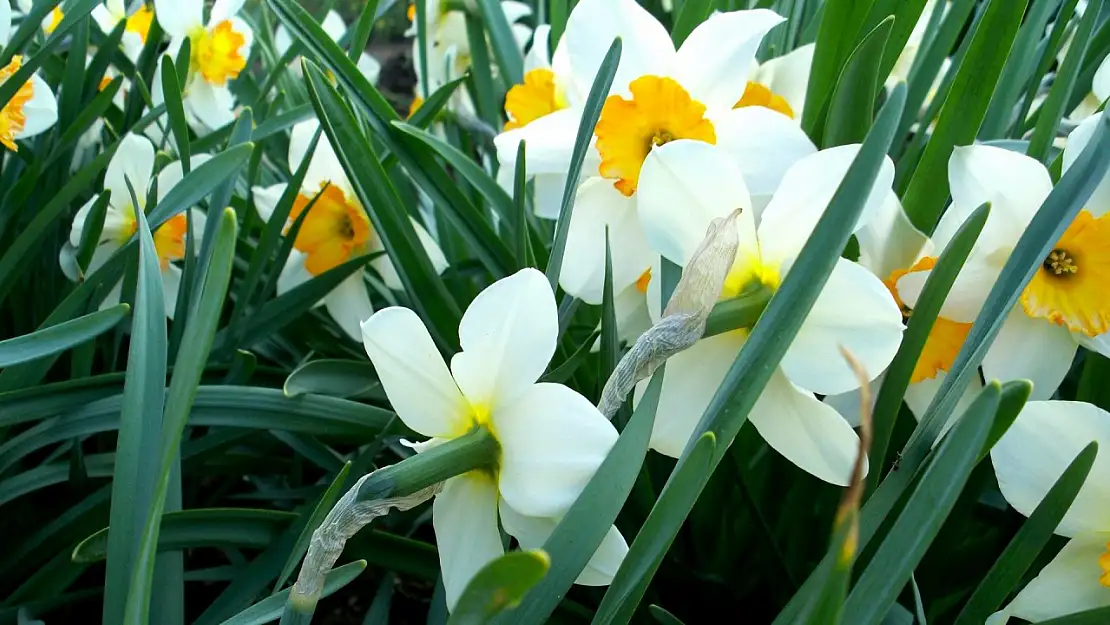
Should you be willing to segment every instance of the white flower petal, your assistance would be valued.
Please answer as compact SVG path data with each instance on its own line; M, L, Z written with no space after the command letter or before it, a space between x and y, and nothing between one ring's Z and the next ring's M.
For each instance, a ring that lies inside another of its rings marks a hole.
M212 131L219 129L235 120L234 110L234 98L227 86L214 85L208 82L198 73L196 78L192 80L183 101L186 111L194 116L207 130Z
M453 609L469 581L480 569L504 553L498 526L498 500L496 486L489 476L475 472L448 479L433 503L433 521L448 609Z
M536 27L533 33L531 46L526 54L524 58L524 71L527 72L534 69L551 68L551 61L549 51L549 46L550 26L547 24L541 24Z
M746 87L746 81L737 79L735 68L749 66L765 34L785 19L773 11L764 9L714 13L693 30L676 53L670 73L692 96L710 109L731 108L742 96Z
M584 397L561 384L539 383L518 394L514 401L506 405L494 408L490 416L492 428L501 444L501 460L499 476L499 491L514 509L528 516L559 517L565 513L587 484L616 441L618 435L612 424Z
M539 217L547 219L557 219L560 215L562 199L566 185L567 178L565 174L537 174L533 179L533 192L534 212Z
M281 198L288 186L288 183L280 183L267 187L252 187L252 194L256 211L261 219L265 222L269 221Z
M802 118L815 47L815 44L808 44L795 49L785 55L768 60L760 68L755 80L771 89L772 92L784 98L793 110L795 124Z
M1033 381L1032 400L1043 400L1051 398L1069 370L1078 346L1066 327L1056 325L1046 320L1030 318L1018 304L1008 315L982 363L983 374L987 380L1007 381L1024 379Z
M362 333L359 326L373 314L373 308L363 278L362 271L358 270L344 280L324 298L325 304L330 315L344 332L354 340L360 340Z
M192 29L203 25L203 0L154 0L154 12L160 26L171 38L182 38L187 36Z
M292 38L288 31L283 24L279 24L274 35L274 47L275 51L279 57L284 55L287 50L292 46L293 42ZM295 60L291 65L295 72L300 69L299 64Z
M437 274L442 274L449 264L441 248L424 226L416 220L410 218L418 238L429 258L433 267Z
M568 107L543 116L520 128L499 134L494 140L499 162L504 166L508 163L515 163L519 143L522 139L526 144L526 174L531 175L544 173L566 175L570 162L578 127L580 123L580 111ZM582 169L585 175L591 175L596 171L596 167L590 168L588 162Z
M161 272L163 289L164 304L167 317L172 321L175 315L176 305L179 293L182 274L182 269L171 263Z
M1029 516L1074 458L1092 441L1097 441L1101 450L1110 446L1110 414L1094 405L1078 402L1050 401L1034 401L1026 404L1015 421L990 452L1000 489L1008 502L1021 514ZM1110 474L1110 458L1100 453L1096 456L1090 476L1056 529L1057 534L1072 537L1082 533L1110 530L1110 518L1105 514L1110 502L1110 484L1099 477Z
M1092 80L1092 91L1100 102L1110 98L1110 55L1100 63Z
M38 135L52 127L57 121L58 116L56 99L49 85L39 76L35 73L30 80L32 87L32 97L23 105L23 112L25 116L24 128L14 136L19 139L25 139Z
M945 371L938 371L935 377L909 385L904 397L904 401L918 421L922 418L941 387L947 375ZM978 376L974 376L957 402L956 406L952 411L949 421L944 424L938 437L937 442L970 406L983 388L983 385Z
M837 411L852 428L859 427L861 419L862 389L854 389L844 393L825 396L822 401ZM873 408L876 397L882 385L885 375L885 371L869 383L871 398L871 407Z
M820 402L812 394L794 386L779 368L773 375L749 415L749 420L769 445L801 469L828 483L844 486L849 484L854 464L859 451L859 439L854 431L835 409Z
M329 10L321 24L322 28L329 37L334 41L339 41L347 31L347 25L341 15L336 10Z
M1110 605L1110 592L1099 582L1100 576L1099 557L1107 551L1106 545L1110 535L1102 533L1080 535L1069 541L1050 563L1022 590L1005 611L1014 616L1033 622L1037 622Z
M744 335L740 332L731 332L699 340L689 348L667 360L655 422L649 446L662 454L675 458L680 456L715 392L738 355L744 342ZM647 385L646 379L636 389L635 404L639 399Z
M234 16L239 12L245 3L245 0L215 0L210 15L210 24L217 24Z
M643 233L637 212L635 199L626 197L614 188L608 180L593 178L580 185L566 240L566 251L560 276L560 284L566 292L592 305L602 304L604 289L606 235L608 231L611 252L614 292L633 284L650 266L654 254Z
M362 75L373 85L378 85L382 67L380 62L374 57L367 53L362 53L357 64L357 68Z
M533 385L547 367L555 349L558 331L557 310L552 290L544 274L530 267L497 281L479 294L464 313L458 330L463 351L452 357L451 370L459 387L472 405L480 404L491 410L511 404L513 399Z
M857 377L839 351L842 347L852 353L871 376L876 376L886 368L898 350L904 329L901 313L889 291L878 278L859 265L845 259L839 259L833 272L783 359L781 366L790 381L807 390L822 394L838 394L859 387Z
M728 215L738 208L743 209L738 224L743 249L752 249L755 241L752 205L744 177L735 161L714 145L694 140L677 140L655 149L647 157L642 167L637 195L637 206L647 240L655 251L675 263L684 266L704 238L712 219Z
M1085 120L1068 135L1066 147L1063 152L1063 171L1067 172L1088 144L1102 118L1101 114L1093 115ZM1110 174L1106 174L1084 207L1096 217L1100 217L1110 210ZM1100 72L1104 68L1110 69L1110 64L1104 61L1100 68Z
M130 133L122 138L119 147L109 163L104 180L105 188L110 192L112 205L120 209L131 204L131 195L128 186L128 180L141 207L145 205L155 162L155 148L146 137Z
M613 82L612 93L624 93L631 81L645 74L663 75L675 54L673 44L665 28L634 0L582 0L574 8L568 18L563 36L566 43L575 88L583 95L588 93L607 51L615 38L619 36L622 40L621 60Z
M870 270L881 279L886 279L894 270L909 268L925 249L929 238L915 228L906 215L896 194L890 191L881 206L856 234L860 252L859 263Z
M170 163L160 171L157 177L158 191L158 198L161 202L171 190L184 179L183 167L181 161L175 161ZM191 167L195 169L212 158L206 154L195 154L191 156L190 163Z
M6 46L10 38L11 22L11 7L9 3L5 1L6 2L0 2L0 47Z
M955 148L949 162L948 171L953 201L933 236L938 249L944 249L958 228L975 209L985 202L991 202L990 214L975 247L988 253L1001 247L1012 248L1052 188L1051 180L1046 169L1039 161L1014 151L991 146L973 145Z
M732 156L738 164L752 197L763 201L758 203L757 222L763 208L770 200L786 173L795 163L817 152L816 148L797 123L779 113L763 107L751 106L732 110L714 119L718 147Z
M823 150L800 160L787 171L773 198L764 210L759 228L760 244L766 259L782 260L795 256L807 240L817 222L823 214L859 150L859 145L851 144ZM885 201L892 185L894 173L893 163L887 156L884 160L855 229L869 222Z
M470 408L454 382L439 352L420 318L411 310L399 307L390 307L377 312L361 324L361 332L364 345L393 408L406 425L420 434L431 437L455 437L467 427Z
M1110 358L1110 333L1106 333L1092 337L1088 337L1085 333L1073 333L1073 337L1079 344L1087 349L1095 352Z
M628 550L628 544L615 526L611 526L598 548L574 583L589 586L604 586L610 583ZM557 526L557 521L551 518L531 517L523 515L502 499L499 505L499 510L503 526L506 532L516 538L522 549L540 549Z
M963 323L970 323L974 321L999 275L1001 268L993 259L997 258L973 252L966 261L951 288L941 308L940 315L948 319ZM899 296L905 304L912 308L917 307L917 302L932 270L912 272L901 277L895 282Z

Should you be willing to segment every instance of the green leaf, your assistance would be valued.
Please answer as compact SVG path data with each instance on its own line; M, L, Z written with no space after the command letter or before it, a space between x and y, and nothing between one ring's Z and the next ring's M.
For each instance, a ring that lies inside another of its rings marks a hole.
M84 276L90 264L91 260L100 240L110 200L110 191L102 191L93 203L86 216L79 244L75 255L75 259L79 276Z
M543 579L551 564L549 557L543 550L537 549L507 553L487 564L479 570L466 586L448 620L448 625L485 625L498 616L504 616L516 622L517 607L522 600L537 593L531 591Z
M600 345L601 359L601 365L598 377L599 387L597 397L601 397L604 387L616 368L621 357L618 328L615 309L613 284L611 242L609 236L609 230L607 225L605 232L605 270L604 274ZM618 425L623 425L623 421L618 421Z
M714 0L685 0L677 11L671 31L671 37L676 49L680 47L693 30L709 16L713 9Z
M811 138L823 136L822 128L834 87L851 52L855 49L858 37L875 0L828 0L824 5L819 27L803 112L802 127Z
M876 24L887 16L894 16L894 22L884 49L878 75L880 84L883 84L890 75L900 56L907 45L927 5L927 0L877 0L873 6L867 24Z
M477 0L476 3L486 27L497 64L502 76L510 85L523 83L523 57L505 13L500 0Z
M0 368L11 366L62 352L98 336L117 326L120 320L127 316L130 307L126 304L118 304L109 308L27 334L0 342Z
M419 128L427 128L447 105L459 86L465 81L465 77L460 77L446 83L429 96L407 121L409 125Z
M188 174L190 170L190 152L189 133L184 110L177 72L173 60L168 54L162 57L161 70L161 78L164 100L171 129L184 173Z
M868 490L873 492L885 470L887 449L902 403L916 366L945 299L986 223L990 209L989 204L983 204L972 212L942 252L928 278L911 317L896 355L888 368L876 398L873 410L873 440L869 456L870 470Z
M878 89L882 86L879 64L883 58L882 51L888 40L895 18L889 17L879 23L860 43L848 58L832 95L825 127L823 147L830 147L861 142L866 135L870 127Z
M291 589L285 589L263 600L224 622L222 625L261 625L272 622L278 619L282 613L283 608ZM366 561L358 560L335 568L328 572L324 584L321 596L326 597L341 589L356 578L366 566Z
M1073 89L1080 70L1081 63L1087 51L1091 35L1100 16L1104 3L1095 3L1084 13L1075 32L1068 49L1068 53L1058 70L1047 97L1041 106L1036 126L1030 140L1028 155L1038 160L1047 161L1060 121L1066 113L1065 108L1069 96Z
M1000 403L991 430L983 447L980 451L978 459L983 460L994 446L1002 437L1017 418L1027 402L1032 392L1033 384L1027 380L1015 380L1002 384Z
M136 295L126 376L119 415L119 430L110 511L110 525L113 529L107 544L107 562L102 621L110 623L123 623L129 597L128 582L138 562L142 528L152 514L151 510L162 425L167 359L166 313L159 259L146 218L142 211L136 211L140 252Z
M326 134L353 187L355 193L374 226L405 289L411 296L417 311L425 320L433 337L443 346L456 346L456 330L462 313L439 277L417 235L411 219L379 162L370 142L362 135L358 122L318 67L306 61L305 68L309 83L309 93Z
M813 305L845 247L889 149L905 98L905 87L898 87L878 115L876 122L825 211L781 286L776 292L704 413L689 443L602 601L595 623L612 619L622 621L630 617L667 550L715 468L731 444ZM690 460L695 450L691 446L704 439L703 434L714 435L708 462Z
M880 623L917 566L954 505L979 457L979 453L987 439L999 404L1001 388L996 381L985 386L942 442L895 522L868 565L863 571L844 605L844 622L862 625Z
M964 606L956 620L954 625L976 625L983 622L1000 607L1028 570L1054 533L1059 523L1075 499L1091 471L1098 449L1098 442L1090 442L1073 460L1057 480L988 571Z
M627 622L644 594L654 572L661 563L663 556L672 544L675 534L670 531L670 527L679 527L685 520L690 508L674 505L675 493L700 492L705 480L701 474L712 470L718 440L713 432L705 432L694 441L683 459L685 465L696 469L673 473L667 484L637 536L591 622L595 625L614 622Z
M325 359L306 362L291 372L284 383L283 393L290 398L310 393L343 398L355 398L382 397L383 393L372 364L365 360L352 360Z
M664 367L655 373L623 432L583 491L543 545L544 551L551 555L551 571L512 613L502 621L524 624L545 623L599 547L624 505L644 463L653 426L664 376Z
M180 443L212 345L231 276L237 228L235 212L225 208L219 216L211 261L203 278L199 295L189 316L185 333L189 338L178 353L166 398L158 450L158 459L154 467L154 490L133 567L124 622L138 625L147 622L154 575L156 550L162 514L170 485L170 473L180 452Z
M987 8L971 39L970 47L959 66L931 137L914 171L903 199L905 210L915 226L924 232L931 233L949 194L947 171L948 162L954 147L973 143L987 110L990 100L1011 48L1024 12L1027 0L989 0Z
M612 85L621 55L622 45L619 37L614 40L600 65L583 108L580 122L567 174L554 240L546 269L546 274L554 291L558 284L579 181L587 152L605 100Z
M653 604L648 606L649 612L658 624L662 625L684 625L682 621L662 607Z
M148 219L151 225L155 229L176 215L199 203L221 184L237 175L243 166L247 163L253 148L253 144L248 143L233 147L213 157L195 168L170 190L154 208L149 211Z

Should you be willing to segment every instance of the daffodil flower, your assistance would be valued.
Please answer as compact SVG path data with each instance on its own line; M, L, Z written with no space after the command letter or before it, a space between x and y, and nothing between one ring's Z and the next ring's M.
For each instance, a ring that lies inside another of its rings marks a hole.
M289 223L294 222L316 197L315 202L304 219L287 262L278 278L277 289L279 295L354 258L384 251L384 246L369 219L326 136L322 135L314 154L307 153L319 125L318 121L310 120L295 125L291 132L288 160L292 169L298 169L307 156L310 160L303 183L289 216ZM356 341L360 336L359 324L373 313L362 272L357 270L316 305L326 305L329 313L343 331ZM256 208L263 219L268 221L288 184L282 183L265 188L255 187L253 191ZM440 248L421 225L414 221L413 225L437 272L442 272L448 265ZM380 254L369 262L391 289L403 289L400 278L388 256Z
M800 122L803 113L809 78L812 66L815 44L806 44L782 56L771 59L761 64L753 62L753 68L743 95L737 105L741 107L748 106L760 106L769 108Z
M1006 320L981 365L986 379L1029 379L1034 383L1032 399L1049 399L1069 370L1078 345L1110 356L1110 306L1105 287L1110 277L1110 184L1104 181L1044 260ZM986 297L1022 233L1053 187L1048 172L1041 163L1024 155L999 148L977 145L955 149L949 164L952 203L941 219L932 240L939 255L971 211L989 200L992 210L977 243L941 308L943 335L929 338L935 361L928 366L936 371L948 370ZM933 258L922 258L917 267L893 281L898 297L910 308L915 307ZM1087 144L1099 118L1095 116L1071 133L1064 156L1065 171Z
M663 257L681 266L686 264L713 219L743 208L738 224L740 243L736 258L724 284L722 300L757 289L777 290L842 180L859 147L855 145L827 149L799 160L787 171L767 207L756 216L742 167L725 149L701 141L678 140L656 149L644 168L639 209L648 241ZM800 468L827 482L847 486L858 451L858 436L837 412L813 396L843 393L859 387L858 379L839 353L841 345L853 354L873 377L885 369L898 349L903 331L901 312L883 283L859 264L841 258L793 342L748 418L768 444ZM748 331L741 329L704 339L668 361L651 444L654 450L678 458L714 393L744 345ZM860 224L866 224L892 192L893 164L887 159L869 195ZM649 282L648 304L657 316L659 297L655 281Z
M155 150L148 138L130 133L123 138L106 171L104 184L109 196L103 227L85 273L93 273L100 267L135 234L138 226L136 210L146 211L151 182L154 177ZM182 271L175 263L185 257L188 217L180 212L161 225L152 233L161 271L167 316L173 318ZM60 254L60 267L69 280L78 281L83 279L76 262L76 255L84 234L90 210L95 202L93 197L74 216L69 237ZM172 162L157 174L157 201L161 201L183 178L181 162ZM205 216L201 210L191 208L193 236L198 240L204 230ZM101 304L102 308L119 303L122 281L117 284ZM208 155L197 154L192 156L193 167L208 160Z
M107 0L93 9L92 16L96 23L105 34L112 32L120 22L125 22L125 30L121 41L121 45L127 57L133 61L137 61L138 57L147 41L155 16L153 7L146 2L141 3L135 11L129 11L123 0Z
M1000 611L987 620L988 625L1002 625L1011 617L1037 622L1110 605L1110 519L1105 512L1110 506L1110 491L1106 488L1110 475L1110 459L1100 452L1110 447L1110 413L1087 403L1059 401L1034 401L1028 403L990 453L1001 492L1007 501L1021 514L1029 516L1077 455L1092 441L1098 442L1100 451L1085 483L1054 532L1070 539L1060 552Z
M321 23L321 27L336 43L347 33L348 27L342 17L337 11L330 10ZM363 51L357 63L357 69L373 84L377 84L381 69L381 65L374 57ZM284 55L293 44L293 39L284 25L279 24L275 32L274 41L275 52L280 56ZM295 76L302 77L302 72L299 57L292 60L289 67Z
M1069 119L1080 121L1096 114L1103 102L1110 98L1110 55L1108 55L1099 65L1092 79L1091 90L1070 114Z
M448 479L433 503L433 520L448 608L453 608L466 584L477 571L504 552L497 520L525 548L540 547L584 488L618 438L615 429L586 398L561 384L537 382L554 353L558 332L557 308L545 275L533 269L525 269L490 286L471 303L460 322L459 334L462 351L452 357L448 369L420 318L408 308L391 307L378 312L362 324L363 341L395 412L407 426L432 440L415 446L418 451L482 427L488 428L501 450L491 470L476 470ZM627 552L627 543L613 526L576 583L588 585L607 585Z
M0 110L0 146L12 151L18 151L17 140L33 137L47 130L57 122L57 103L49 86L42 78L35 74L17 90L15 94ZM0 68L0 84L4 84L19 70L23 62L22 55L15 55L7 65ZM0 38L6 38L7 33L0 30ZM5 21L0 15L0 29Z
M183 86L183 103L190 118L210 130L218 129L234 120L234 98L227 83L237 78L245 68L253 40L253 32L248 24L236 16L246 0L216 0L207 23L203 21L204 0L154 0L155 13L159 23L172 40L166 53L174 59L186 40L190 41L190 63L187 77L181 79ZM160 74L154 81L154 104L162 102Z
M40 24L45 34L49 36L54 32L64 17L64 13L61 1L46 16ZM33 4L33 0L17 0L16 4L22 14L26 15L32 10Z
M738 11L714 14L696 28L677 51L666 29L633 0L583 0L574 7L553 58L551 70L531 69L517 95L517 102L529 102L527 108L510 101L509 115L514 128L495 139L500 164L511 171L519 142L526 141L528 176L566 173L581 117L581 108L613 39L622 38L622 54L611 89L595 131L596 143L583 168L585 175L605 177L625 197L634 196L643 162L653 147L678 139L694 139L716 144L721 114L746 105L742 100L749 83L735 69L751 67L762 37L784 19L770 10ZM541 215L551 217L551 202L540 201ZM550 112L536 117L544 100Z

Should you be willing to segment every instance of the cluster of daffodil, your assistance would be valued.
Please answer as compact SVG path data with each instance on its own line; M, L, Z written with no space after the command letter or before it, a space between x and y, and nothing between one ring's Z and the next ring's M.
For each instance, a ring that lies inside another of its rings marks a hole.
M610 279L619 337L627 347L661 320L663 266L688 267L714 221L734 214L738 245L717 300L777 293L861 150L859 143L820 148L802 128L815 51L812 43L768 59L766 38L787 20L771 9L714 11L677 46L664 25L634 0L578 0L556 42L529 2L485 2L500 9L522 59L523 80L506 91L503 128L496 129L484 167L511 196L518 155L523 153L535 220L543 233L558 217L591 87L615 38L623 49L577 180L557 286L538 270L525 267L477 291L458 324L459 351L449 357L405 299L405 283L344 158L318 120L307 115L285 126L278 158L258 158L278 183L237 185L264 224L277 218L291 249L274 282L280 297L355 259L372 256L316 302L340 330L332 337L350 346L361 340L392 409L407 428L427 440L404 443L419 455L482 429L496 441L497 453L483 466L447 478L434 498L432 518L447 606L453 610L473 576L511 546L502 531L524 549L542 547L618 441L618 430L587 397L568 385L544 381L563 334L557 290L591 307L603 304ZM1041 161L1000 146L974 144L954 148L946 171L952 199L930 235L913 227L895 190L895 163L885 155L853 230L859 258L841 258L747 418L767 445L797 468L830 485L849 486L861 451L859 404L863 385L878 386L899 350L905 329L939 257L974 210L989 202L989 218L946 299L913 371L904 401L919 419L934 399L1019 238L1053 189L1053 177ZM990 454L1001 493L1015 510L1029 516L1074 457L1092 440L1110 450L1110 414L1091 404L1054 400L1081 348L1110 358L1110 177L1106 178L1063 234L1010 311L959 406L968 406L989 381L1031 380L1032 398ZM240 15L247 0L104 1L90 16L105 36L124 24L119 53L134 66L148 49L175 60L188 47L180 83L185 119L198 140L235 124L243 103L231 85L251 67L258 21ZM176 150L167 115L153 112L167 103L158 67L150 84L125 79L112 105L123 111L128 92L145 91L144 111L157 118L143 130L120 133L98 119L77 143L74 167L96 155L108 136L119 141L96 193L75 212L57 259L64 277L78 283L102 267L137 234L140 216L176 190L188 173L215 155ZM1057 530L1071 541L991 621L1044 620L1110 604L1110 491L1104 485L1110 462L1100 455L1088 480ZM726 375L747 344L754 324L702 338L667 360L649 447L660 455L680 459ZM472 66L475 41L492 47L487 34L470 32L465 7L447 0L428 0L408 10L417 84L409 114ZM28 76L0 111L0 147L13 154L58 123L58 103L50 84L37 72ZM174 320L190 238L198 250L207 216L199 201L152 232L169 318ZM1066 173L1091 141L1110 90L1110 57L1091 75L1091 92L1071 113L1060 164ZM460 246L426 206L411 210L411 226L436 275L452 273L446 250ZM630 548L614 525L576 581L583 586L609 585ZM892 90L911 75L930 22L953 3L929 0L885 84ZM30 0L0 0L0 51L9 43L13 20L34 10ZM264 34L280 58L299 43L284 25ZM348 35L348 24L334 10L321 19L322 30L336 43ZM446 106L458 116L476 116L471 94L459 88ZM61 3L40 24L44 39L64 24L70 3ZM383 67L364 52L353 63L372 85ZM17 53L0 70L0 87L19 73L25 58ZM126 299L121 278L98 305L104 310ZM294 81L305 80L299 58L284 69ZM371 295L385 291L389 305L376 312ZM649 385L644 379L629 398L638 406ZM100 89L126 72L111 66ZM96 237L88 259L80 253L89 236ZM304 169L299 188L289 189L294 172ZM849 351L870 380L841 356ZM293 194L289 212L277 210Z

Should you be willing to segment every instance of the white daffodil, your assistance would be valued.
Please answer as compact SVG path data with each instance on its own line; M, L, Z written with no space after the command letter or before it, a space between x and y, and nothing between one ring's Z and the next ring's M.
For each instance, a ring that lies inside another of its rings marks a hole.
M802 116L813 59L815 44L807 44L796 49L785 55L767 61L761 64L754 63L745 91L737 106L760 106L772 109L800 122Z
M432 440L415 446L419 450L485 426L501 446L494 471L473 471L447 480L433 504L433 519L448 607L453 608L466 584L477 571L504 552L497 520L525 548L539 548L584 488L618 438L614 428L587 399L563 385L537 382L555 352L558 330L556 303L547 279L535 269L525 269L490 286L471 303L460 322L459 334L462 351L451 358L449 370L419 317L409 309L393 307L378 312L361 325L364 344L395 412L407 426ZM627 552L627 544L613 526L576 583L588 585L607 585Z
M154 0L155 13L161 27L172 38L166 53L174 59L185 41L190 40L190 64L187 77L183 79L183 102L188 118L210 130L218 129L234 120L235 101L227 83L237 78L245 68L253 40L253 32L248 24L236 16L246 0L216 0L207 23L203 19L204 0ZM153 98L156 105L162 102L160 75L155 77Z
M1087 403L1058 401L1033 401L1025 406L1013 424L990 452L1001 493L1010 504L1023 515L1029 516L1073 460L1092 441L1099 443L1099 451L1086 481L1054 532L1071 539L1060 552L1000 611L987 620L988 625L1003 625L1011 617L1037 622L1110 605L1110 520L1105 512L1110 506L1110 458L1101 451L1110 448L1110 413Z
M85 273L93 273L135 234L138 225L136 210L146 211L151 182L154 177L155 153L154 147L148 139L140 135L130 134L123 138L106 171L104 185L109 194L109 200L101 233ZM152 233L162 275L167 317L173 318L182 271L174 262L184 259L188 218L184 213L179 213L160 226ZM90 210L95 202L93 197L75 215L69 237L60 254L60 264L63 272L70 280L77 281L84 279L76 263L76 255L82 239ZM157 174L157 201L161 201L183 178L183 170L180 162L173 162ZM194 207L191 212L193 234L197 241L204 230L205 214ZM102 304L102 308L118 303L122 281L113 288ZM194 167L206 161L208 155L196 154L191 161ZM134 189L134 200L130 190Z
M102 136L106 121L101 117L97 117L77 141L71 165L71 171L77 171L82 163L86 162L91 156L97 153L102 141ZM118 110L123 111L126 103L126 95L131 83L125 78L121 78L121 86L113 97L112 103ZM113 66L108 66L97 89L102 92L115 79L121 75ZM86 60L86 67L92 61L93 57L89 55Z
M310 161L303 183L289 216L290 225L317 198L301 226L289 258L278 279L277 290L279 295L354 258L368 254L383 252L384 248L326 136L322 135L315 152L309 155L308 150L319 125L318 121L310 120L295 125L291 132L288 160L292 169L297 170L307 155ZM360 335L359 324L373 313L362 271L356 271L317 304L326 306L329 313L339 326L356 341ZM268 222L287 185L283 183L253 190L255 205L261 217ZM421 225L413 220L413 225L437 272L442 272L447 266L447 261L436 243ZM382 254L369 262L391 289L403 289L402 283L389 257Z
M322 29L337 43L347 32L348 27L340 14L333 10L328 12L321 24ZM381 65L374 57L363 51L357 63L358 70L373 84L377 84L381 69ZM280 56L284 55L293 44L293 39L284 25L279 24L276 30L274 38L274 45L276 53ZM303 76L299 57L292 60L289 67L291 71L298 77Z
M657 148L644 166L639 210L648 241L664 258L684 266L702 239L711 220L743 208L738 224L740 241L736 259L726 279L721 299L734 297L754 289L776 290L835 193L859 147L854 144L825 150L799 160L784 175L770 202L760 214L750 209L753 203L741 164L725 149L701 141L679 140ZM858 451L858 436L833 408L819 401L813 394L833 395L859 388L859 381L838 350L843 347L850 351L873 377L886 368L898 349L903 329L900 310L882 281L853 261L840 259L803 325L748 418L768 444L799 467L827 482L847 486ZM651 445L655 450L678 458L712 397L745 343L748 331L741 329L704 339L668 360ZM860 224L866 224L892 192L893 164L887 159L869 196ZM649 283L648 305L658 314L658 291Z
M892 88L901 82L908 82L910 72L917 57L921 51L921 47L925 37L928 25L933 16L934 11L940 6L942 11L941 20L946 16L950 8L950 3L946 0L939 2L935 0L927 0L923 9L902 51L899 55L886 81L887 88Z
M64 13L60 1L43 20L41 24L43 30L46 35L52 35L64 17ZM33 6L33 0L15 0L20 12L24 15L28 14L31 10Z
M981 364L986 379L1027 379L1033 381L1032 399L1049 399L1069 370L1078 345L1110 356L1110 304L1105 287L1110 279L1110 185L1105 180L1056 244L1021 295L1020 301L1009 314ZM991 213L974 248L947 297L940 313L946 331L926 350L935 356L929 367L935 371L947 371L1014 246L1053 187L1049 175L1042 163L1021 154L998 148L977 145L955 149L949 163L952 203L940 221L932 240L939 255L974 208L991 201ZM919 268L897 278L894 285L899 299L913 309L934 259L928 256L918 263ZM1065 171L1087 144L1099 118L1095 116L1071 133L1064 156Z
M123 0L106 0L103 4L93 9L92 16L102 31L107 34L114 30L120 22L125 22L125 30L121 41L121 45L127 57L133 61L137 60L148 38L149 32L155 17L153 6L144 1L133 11L129 11Z
M784 19L770 10L738 11L714 14L695 29L677 51L666 29L633 0L583 0L573 8L549 69L531 69L513 101L506 101L513 126L494 140L502 169L512 171L519 142L526 141L528 176L566 173L581 117L581 108L611 43L618 35L622 40L622 54L610 93L595 131L596 141L583 169L584 175L606 177L625 198L635 195L641 167L651 148L675 139L693 139L714 143L719 139L716 126L723 114L740 105L747 86L747 75L738 75L737 67L750 68L762 37ZM543 200L548 196L538 189L539 215L554 218L553 202Z
M54 95L49 86L39 75L35 74L18 89L15 94L0 110L0 146L12 151L18 151L17 140L33 137L51 128L57 122L57 105ZM21 68L23 59L22 55L15 55L7 65L0 68L0 84L4 84ZM8 15L0 15L0 43L6 43L10 30L10 6Z

